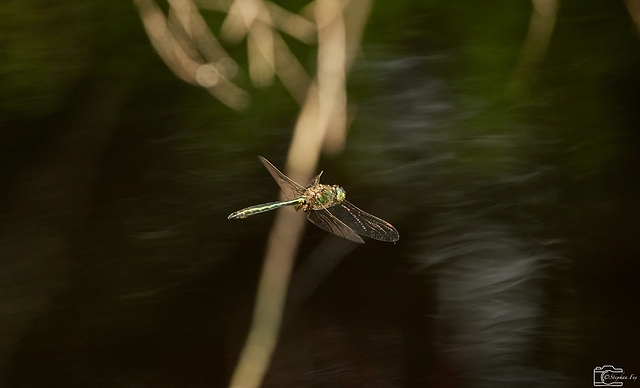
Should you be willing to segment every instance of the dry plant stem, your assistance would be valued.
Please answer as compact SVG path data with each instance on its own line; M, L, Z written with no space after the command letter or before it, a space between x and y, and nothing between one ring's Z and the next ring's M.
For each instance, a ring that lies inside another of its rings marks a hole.
M333 137L334 141L333 147L341 148L345 138L346 128L346 87L347 59L354 57L347 50L346 28L343 15L346 2L339 0L317 0L315 14L318 31L318 71L317 82L310 87L296 125L288 157L286 172L294 181L308 182L315 171L322 147L328 136L328 131L337 131L338 135ZM261 276L253 319L248 337L231 380L230 388L257 388L262 383L277 343L293 263L306 222L303 216L286 209L277 212L268 243L263 272ZM367 18L368 12L361 16Z
M347 101L346 92L346 75L347 41L342 6L339 1L329 0L318 0L316 4L315 13L318 24L318 71L319 111L318 116L319 120L318 127L324 128L323 133L325 151L334 152L338 151L343 147L346 136L346 105Z
M268 25L259 21L255 21L247 37L247 41L249 52L249 56L251 60L249 63L249 72L252 83L258 87L263 87L270 86L273 80L275 73L275 60L273 31Z
M154 0L133 0L138 9L139 14L151 43L168 67L181 79L188 83L202 86L226 105L236 110L242 110L248 105L249 99L248 93L237 86L226 77L223 64L235 63L221 47L213 35L204 33L202 30L206 25L191 0L172 0L171 18L169 22ZM202 57L200 47L204 43L211 43L206 51L208 57L212 56L220 59L215 63L209 63ZM180 29L185 32L184 36L177 37L176 29Z
M278 337L293 263L306 222L303 215L284 208L283 211L278 211L269 237L263 270L259 284L253 318L248 337L231 380L230 387L237 388L259 388L268 368ZM293 143L290 154L296 149L302 150L293 158L307 158L304 170L298 169L287 174L295 180L309 181L319 157L322 135L317 126L317 89L312 87L296 126ZM307 142L294 138L306 135Z
M259 387L269 366L271 357L276 345L281 322L284 310L284 305L293 263L306 222L303 215L292 211L280 211L277 215L269 238L263 271L260 279L252 323L246 342L231 380L230 387L237 388L244 388Z
M531 17L528 32L524 43L519 61L511 81L507 86L505 94L509 100L518 101L525 99L529 94L530 87L541 64L546 52L555 26L558 7L558 0L532 0L533 11Z
M168 27L166 18L156 3L152 0L133 0L138 8L142 22L153 46L164 61L177 76L188 83L193 83L194 79L193 75L197 69L198 64L189 57L176 41Z
M274 48L278 54L276 57L276 73L286 89L289 92L299 105L303 105L311 80L306 71L298 61L288 47L286 43L277 32L274 36Z
M210 31L204 19L198 10L195 4L190 0L170 0L169 3L174 10L182 26L189 36L199 52L207 63L214 63L224 59L233 61L217 39Z
M630 15L636 28L638 33L640 34L640 0L626 0L625 2Z
M237 64L229 56L209 29L198 8L203 7L228 13L222 25L221 35L231 42L247 38L250 77L256 86L266 86L276 74L296 100L303 103L293 136L285 170L292 179L299 182L308 182L315 172L321 150L336 152L342 148L346 137L347 119L346 75L358 49L372 0L315 0L307 8L313 11L313 21L287 11L270 1L258 0L169 0L170 7L168 19L154 0L133 0L151 42L160 56L171 70L184 81L204 87L222 102L234 109L243 110L249 103L249 94L232 82ZM250 331L229 386L247 388L259 387L263 380L278 339L292 267L306 222L303 215L285 210L277 213L267 246L264 268L258 287L258 293ZM278 29L306 43L314 42L317 33L318 55L317 74L313 82L280 35Z

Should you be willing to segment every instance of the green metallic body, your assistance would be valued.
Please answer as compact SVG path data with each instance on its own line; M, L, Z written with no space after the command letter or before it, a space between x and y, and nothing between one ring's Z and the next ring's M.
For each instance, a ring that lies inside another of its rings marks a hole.
M297 199L289 201L279 201L273 202L257 205L242 209L233 213L228 216L228 219L241 219L246 218L253 215L258 214L277 209L282 207L289 206L293 206L297 207L303 205L305 199L301 197Z
M346 194L343 188L336 185L324 185L319 183L322 172L316 176L309 186L305 188L296 183L281 172L267 160L262 157L258 157L276 181L281 188L288 200L267 203L242 209L229 215L227 219L240 219L287 206L293 206L296 211L301 210L306 213L308 220L317 226L340 237L359 243L365 243L359 235L367 236L381 241L394 242L399 239L399 232L389 223L363 211L353 205L345 199Z

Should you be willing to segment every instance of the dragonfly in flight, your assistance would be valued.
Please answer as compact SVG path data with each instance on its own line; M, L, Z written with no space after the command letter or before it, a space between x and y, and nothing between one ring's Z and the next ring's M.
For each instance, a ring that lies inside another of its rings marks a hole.
M357 243L364 243L362 236L386 242L395 242L399 240L399 234L395 227L383 220L361 210L345 199L346 195L345 190L337 185L324 185L319 182L322 172L317 175L307 187L303 187L288 177L280 171L263 156L258 157L280 187L287 199L286 201L279 201L256 205L239 210L229 215L227 219L242 219L257 214L292 205L295 210L307 212L307 219L317 226L333 234Z

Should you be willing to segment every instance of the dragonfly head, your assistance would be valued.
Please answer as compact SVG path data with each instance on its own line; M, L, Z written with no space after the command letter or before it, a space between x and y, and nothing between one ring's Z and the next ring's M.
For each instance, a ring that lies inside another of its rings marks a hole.
M336 185L335 187L334 185L335 199L335 203L339 203L338 204L345 200L346 194L346 193L343 188Z

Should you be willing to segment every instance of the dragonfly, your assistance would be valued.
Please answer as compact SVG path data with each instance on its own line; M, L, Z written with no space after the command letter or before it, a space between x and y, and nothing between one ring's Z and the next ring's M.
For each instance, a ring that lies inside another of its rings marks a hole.
M362 236L385 242L395 242L399 240L399 234L395 227L383 220L361 210L345 199L346 193L344 189L337 185L328 185L320 184L320 178L323 172L319 173L306 188L287 177L264 157L259 155L259 159L272 176L288 200L271 202L252 206L236 211L229 215L227 219L241 219L291 205L297 211L301 210L306 213L309 221L319 227L335 235L357 243L365 244Z

